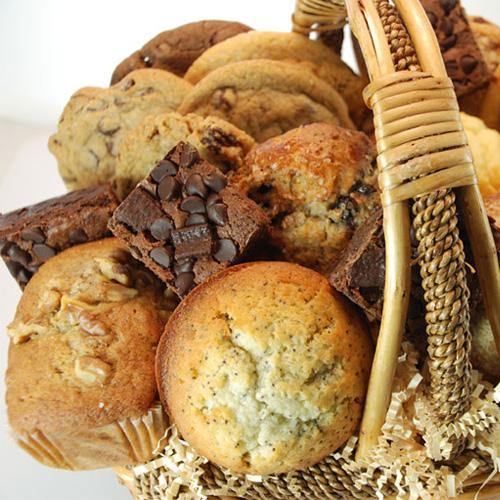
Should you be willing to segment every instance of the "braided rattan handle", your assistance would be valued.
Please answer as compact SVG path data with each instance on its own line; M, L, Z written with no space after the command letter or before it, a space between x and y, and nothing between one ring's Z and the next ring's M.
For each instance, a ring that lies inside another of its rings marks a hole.
M347 13L344 0L296 0L296 4L294 13L292 17L293 31L299 33L309 36L312 32L320 33L333 31L342 29L346 22Z

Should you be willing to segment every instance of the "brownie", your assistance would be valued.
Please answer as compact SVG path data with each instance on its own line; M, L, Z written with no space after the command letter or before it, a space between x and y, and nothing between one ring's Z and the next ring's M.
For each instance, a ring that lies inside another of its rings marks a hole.
M477 114L478 110L477 101L477 93L484 93L490 81L491 75L481 52L476 42L465 12L461 5L459 0L420 0L435 31L441 50L448 75L453 81L456 93L462 110L472 114Z
M268 219L260 207L237 190L227 185L227 178L215 167L200 158L196 149L189 144L181 142L173 149L153 168L148 177L137 186L116 210L109 224L111 231L128 245L133 256L139 259L180 296L184 296L192 287L202 282L211 275L242 259L265 232L268 226Z
M79 190L4 214L0 215L0 253L10 272L22 289L32 276L44 262L66 248L85 242L101 239L109 234L107 227L108 220L119 203L109 183L98 186Z

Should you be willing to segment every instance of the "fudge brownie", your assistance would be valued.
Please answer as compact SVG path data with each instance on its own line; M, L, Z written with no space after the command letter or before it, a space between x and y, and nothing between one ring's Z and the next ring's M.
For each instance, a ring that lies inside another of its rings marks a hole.
M211 275L242 259L266 231L269 221L260 207L237 190L227 186L227 178L215 167L200 158L196 149L189 144L181 142L173 149L153 168L148 177L137 186L116 210L109 224L111 231L128 245L133 256L139 259L180 296L184 296L192 287L202 282Z
M107 223L113 211L119 204L110 184L98 186L74 191L59 197L53 198L31 206L0 215L0 253L10 272L17 281L22 289L42 263L66 248L80 243L100 239L108 235Z
M448 75L453 81L461 109L471 114L476 114L480 111L476 101L486 90L491 78L487 65L476 42L465 12L461 5L459 0L420 0L435 31L441 50Z

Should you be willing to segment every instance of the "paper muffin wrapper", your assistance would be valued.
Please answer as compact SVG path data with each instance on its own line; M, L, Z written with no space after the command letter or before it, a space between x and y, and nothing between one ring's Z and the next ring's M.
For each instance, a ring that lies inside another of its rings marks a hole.
M354 435L333 457L360 492L371 492L367 496L383 498L389 494L402 497L429 499L434 498L452 498L461 492L469 479L480 472L486 472L486 478L481 481L483 486L500 470L500 385L494 388L482 379L478 371L473 374L475 387L470 410L451 425L439 425L433 416L431 404L426 395L422 375L417 367L418 353L411 343L404 342L402 355L400 356L390 404L378 445L364 462L354 462L354 453L357 439ZM203 479L209 460L200 456L179 434L175 425L171 425L160 442L154 460L133 468L138 499L203 499L211 495L219 496L230 495L244 496L251 491L253 483L272 483L275 476L256 476L232 474L229 470L220 469L227 482L223 488L209 489ZM287 491L301 498L299 481L302 471L279 476L287 481ZM458 436L464 440L465 448L462 454L452 461L448 461L453 442Z
M168 424L168 419L160 403L155 401L147 412L139 417L120 420L94 429L76 429L66 433L46 433L38 429L32 432L16 436L18 444L40 462L51 467L76 470L128 464L149 460L163 435Z

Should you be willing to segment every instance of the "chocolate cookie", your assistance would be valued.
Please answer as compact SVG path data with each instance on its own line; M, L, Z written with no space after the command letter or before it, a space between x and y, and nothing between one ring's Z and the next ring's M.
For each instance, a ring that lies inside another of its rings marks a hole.
M490 81L491 74L476 42L464 10L461 5L459 0L420 0L435 31L441 50L448 75L453 81L461 109L470 114L477 114L479 110L478 103L483 96Z
M130 192L136 184L147 176L152 168L179 142L190 142L198 151L200 156L225 172L237 169L242 165L244 157L255 144L254 140L247 134L228 122L214 117L201 117L195 114L181 115L174 112L148 117L138 126L128 133L122 144L116 167L117 188L121 199Z
M119 83L109 88L86 87L76 92L66 106L60 118L57 131L49 138L49 149L57 159L60 174L69 190L92 186L115 179L116 161L122 141L127 132L136 126L147 116L176 110L191 87L189 83L178 77L165 71L148 69L134 71Z
M240 34L209 49L194 62L185 75L187 80L195 84L212 71L228 64L241 61L255 59L267 59L275 61L292 61L302 63L316 75L330 84L344 99L348 107L351 116L358 126L367 113L367 109L363 101L362 94L364 83L341 59L339 55L323 44L309 39L296 33L267 32L252 31L247 33Z
M195 85L185 98L178 111L182 113L195 113L204 116L217 116L232 123L252 136L258 143L303 124L315 122L323 122L353 128L346 103L337 91L307 68L298 63L266 60L247 60L226 65L213 71Z
M248 26L237 22L214 20L206 20L180 26L174 29L162 32L148 42L139 50L135 52L119 64L113 73L110 84L115 84L133 70L145 68L155 68L169 71L179 76L183 76L192 63L208 48L236 35L251 30Z
M268 223L267 218L257 205L238 191L227 186L227 178L215 167L200 158L195 148L186 143L180 143L151 171L148 177L137 186L116 210L109 224L111 231L128 245L133 256L140 260L182 297L195 285L242 258L264 233Z

